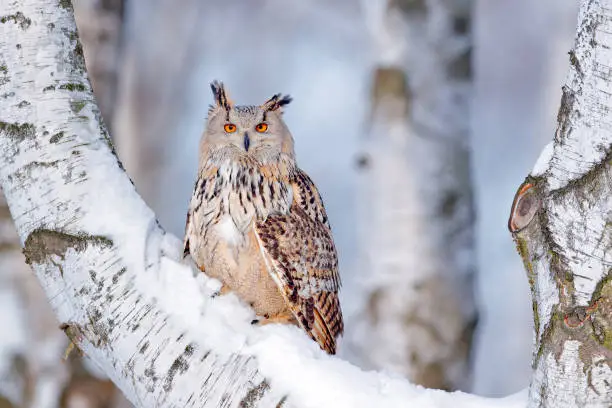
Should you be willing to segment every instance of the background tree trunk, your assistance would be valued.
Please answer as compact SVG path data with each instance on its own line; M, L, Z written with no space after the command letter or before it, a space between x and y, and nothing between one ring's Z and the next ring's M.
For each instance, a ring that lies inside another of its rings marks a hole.
M113 139L120 157L141 195L157 214L161 222L171 231L183 231L188 195L169 194L163 186L165 182L176 183L183 175L172 171L178 160L172 155L177 144L188 143L190 134L180 133L185 131L177 123L185 122L185 112L194 73L199 67L205 45L200 38L200 29L205 9L214 7L210 2L195 0L181 0L180 8L175 1L164 0L151 5L135 1L125 4L130 20L124 55L120 65L121 77L116 103L117 114L113 118ZM206 110L204 106L198 114L205 118Z
M535 167L516 195L509 224L527 272L532 291L535 329L534 369L529 398L529 407L573 408L578 407L600 408L612 406L612 252L612 175L611 171L612 130L609 112L612 107L612 0L583 0L581 9L574 48L569 54L571 67L565 84L558 116L558 127L553 141L543 151Z
M52 400L58 401L63 386L69 374L69 369L54 356L60 355L66 343L65 338L57 330L57 321L38 282L25 262L17 234L3 195L0 195L0 294L1 304L0 325L10 330L10 335L4 335L0 344L0 392L19 407L55 407ZM46 389L46 396L40 393L41 389Z
M470 159L468 134L471 79L471 2L408 1L363 2L376 48L376 66L372 79L371 108L362 155L357 161L361 171L360 252L363 259L361 266L365 301L358 324L349 341L365 366L390 369L403 374L412 381L429 387L445 389L467 389L470 385L470 354L476 319L473 291L474 265L474 212L470 179Z
M105 122L111 131L114 124L114 117L118 91L120 58L124 40L125 0L73 0L74 10L80 38L83 44L86 65L96 97L96 100Z

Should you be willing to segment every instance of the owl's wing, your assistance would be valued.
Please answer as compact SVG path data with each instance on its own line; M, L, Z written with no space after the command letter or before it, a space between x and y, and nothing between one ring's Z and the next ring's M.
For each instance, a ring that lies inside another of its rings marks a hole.
M255 231L261 246L262 253L272 277L278 285L281 293L301 327L328 353L335 354L336 348L336 339L343 331L343 322L338 296L340 282L336 250L321 199L315 186L305 173L300 171L292 182L294 200L289 214L268 215L267 219L256 222Z

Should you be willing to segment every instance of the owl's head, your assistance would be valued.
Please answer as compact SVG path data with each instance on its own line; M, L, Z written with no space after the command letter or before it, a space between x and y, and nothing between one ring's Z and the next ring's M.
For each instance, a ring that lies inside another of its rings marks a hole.
M263 163L271 161L283 154L288 155L293 158L294 153L292 136L282 117L282 108L291 102L291 98L286 95L276 94L260 105L253 105L237 106L232 103L222 83L215 81L211 85L215 103L210 106L206 127L202 138L201 149L201 155L219 155L236 159L243 157L250 157Z

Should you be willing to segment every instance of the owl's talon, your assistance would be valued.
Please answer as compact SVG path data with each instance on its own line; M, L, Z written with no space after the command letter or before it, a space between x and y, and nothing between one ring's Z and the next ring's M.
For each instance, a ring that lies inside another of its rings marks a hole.
M282 313L278 315L273 316L265 315L264 318L260 319L258 322L259 325L263 326L263 325L279 323L277 324L295 324L296 322L294 315L290 312Z

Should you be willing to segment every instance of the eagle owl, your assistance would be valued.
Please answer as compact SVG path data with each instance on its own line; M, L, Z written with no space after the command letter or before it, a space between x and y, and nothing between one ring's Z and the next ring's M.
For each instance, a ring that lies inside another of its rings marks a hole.
M260 106L236 106L231 103L221 82L213 82L211 86L216 103L210 107L205 131L200 142L198 174L187 216L184 250L206 274L223 282L221 293L231 291L253 308L263 324L271 322L297 324L328 353L335 354L337 337L343 332L343 322L338 296L340 281L336 251L323 202L314 183L296 164L292 136L282 118L282 108L291 101L290 97L276 94Z

